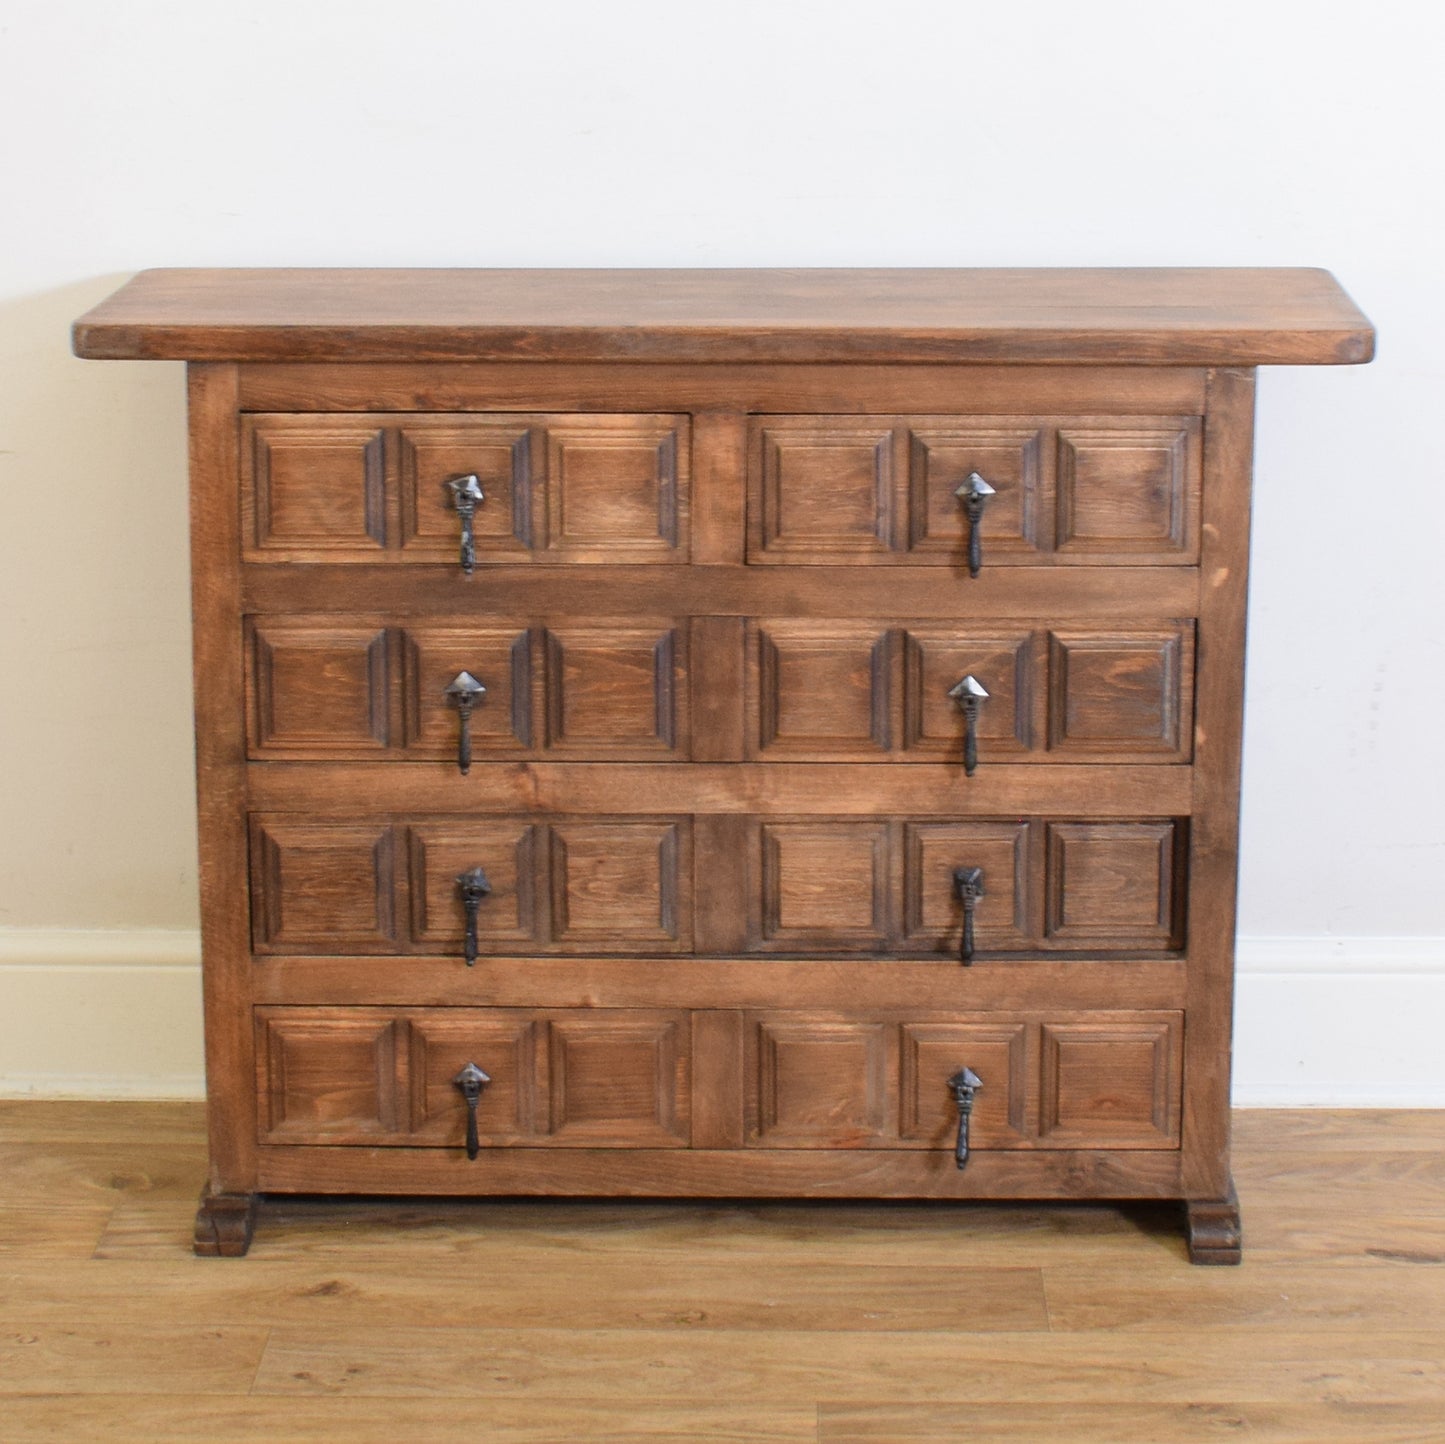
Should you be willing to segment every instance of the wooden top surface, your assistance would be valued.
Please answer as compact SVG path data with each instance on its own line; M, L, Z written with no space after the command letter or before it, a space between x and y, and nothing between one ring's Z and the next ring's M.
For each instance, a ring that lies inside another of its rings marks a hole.
M920 362L1141 363L1186 365L1347 364L1371 360L1375 335L1369 323L1328 272L1311 269L1179 269L365 270L358 269L152 270L141 274L74 324L75 354L100 359L399 361L513 360L679 362Z

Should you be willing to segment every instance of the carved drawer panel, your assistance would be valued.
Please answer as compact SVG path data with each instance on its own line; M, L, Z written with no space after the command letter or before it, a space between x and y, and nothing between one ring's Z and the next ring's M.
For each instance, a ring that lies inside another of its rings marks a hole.
M965 690L981 691L973 722L978 764L1029 762L1187 763L1192 753L1194 622L1183 619L1156 626L1111 625L1062 628L925 623L805 621L766 618L749 620L745 629L746 756L765 761L844 761L965 762L968 714L961 700Z
M1202 454L1200 418L1193 416L1133 417L759 416L752 423L749 457L749 561L761 563L938 565L952 568L966 581L974 560L984 575L992 565L1192 565L1198 561ZM969 558L973 527L967 494L976 475L987 487L978 517L977 556Z
M1176 1012L978 1013L920 1016L793 1011L749 1013L744 1028L744 1135L747 1146L765 1148L915 1148L954 1152L958 1141L959 1107L951 1082L966 1068L979 1080L968 1122L969 1149L1174 1148L1179 1144L1182 1014Z
M244 555L248 561L417 562L459 566L463 523L449 481L473 475L480 492L471 512L470 529L475 565L557 562L659 563L686 561L691 429L686 416L627 415L379 413L349 416L258 413L242 420L242 506Z
M301 822L280 814L252 818L253 947L257 953L333 955L368 953L464 955L470 945L475 957L522 952L668 954L687 952L692 946L692 831L690 818L477 815L385 823ZM463 878L481 874L469 903Z
M261 1142L273 1144L359 1144L463 1148L469 1107L456 1078L469 1063L486 1074L476 1114L479 1148L514 1146L686 1147L690 1134L690 1033L685 1012L641 1009L535 1010L504 1008L423 1008L268 1006L255 1009Z
M1182 820L1070 821L1039 819L880 819L793 817L752 821L747 875L749 950L768 953L946 956L962 960L967 907L972 907L972 956L977 959L1056 952L1092 955L1171 952L1182 948L1187 827ZM966 873L972 877L972 896L965 897Z
M454 760L460 767L464 729L470 762L544 755L592 760L682 760L690 753L687 629L683 621L638 619L626 625L594 626L561 620L554 623L422 621L387 627L380 618L362 625L320 616L252 616L246 624L249 754L254 758ZM471 689L464 709L456 692Z

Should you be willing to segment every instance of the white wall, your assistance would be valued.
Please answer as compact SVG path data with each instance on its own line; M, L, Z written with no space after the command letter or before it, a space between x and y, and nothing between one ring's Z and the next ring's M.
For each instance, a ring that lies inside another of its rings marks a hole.
M0 786L0 1088L92 1087L95 1074L134 1092L195 1087L192 831L181 367L77 362L67 355L67 323L135 269L153 265L302 264L1311 264L1333 268L1381 329L1380 360L1365 369L1267 371L1262 378L1244 817L1239 1080L1243 1097L1327 1099L1346 1065L1361 1097L1445 1103L1445 1068L1423 1030L1412 1045L1396 1024L1442 1000L1445 942L1439 538L1445 533L1445 444L1437 415L1445 309L1440 273L1443 14L1437 7L1228 0L1204 6L1050 0L986 6L965 0L499 3L482 0L258 0L222 8L199 0L6 0L0 17L0 660ZM145 998L167 999L144 1041Z

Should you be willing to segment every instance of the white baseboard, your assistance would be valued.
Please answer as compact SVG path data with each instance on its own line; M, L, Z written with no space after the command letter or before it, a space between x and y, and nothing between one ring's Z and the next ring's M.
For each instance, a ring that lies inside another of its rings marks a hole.
M1272 937L1240 939L1234 1062L1235 1102L1244 1107L1445 1107L1445 1051L1438 1046L1438 1020L1445 1015L1445 937ZM191 931L0 929L0 1097L197 1098L204 1094L198 935Z

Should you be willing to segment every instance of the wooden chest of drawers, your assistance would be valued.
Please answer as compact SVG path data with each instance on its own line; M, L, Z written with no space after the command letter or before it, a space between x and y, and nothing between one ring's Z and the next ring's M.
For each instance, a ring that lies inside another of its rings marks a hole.
M197 710L211 1175L196 1226L199 1253L244 1253L258 1195L274 1192L1182 1199L1197 1262L1237 1261L1240 1235L1227 1162L1234 883L1254 366L1369 359L1369 325L1323 272L150 272L76 325L79 354L190 362Z

